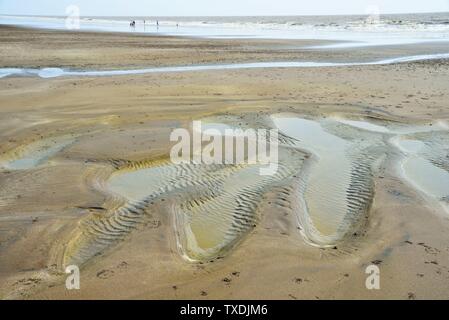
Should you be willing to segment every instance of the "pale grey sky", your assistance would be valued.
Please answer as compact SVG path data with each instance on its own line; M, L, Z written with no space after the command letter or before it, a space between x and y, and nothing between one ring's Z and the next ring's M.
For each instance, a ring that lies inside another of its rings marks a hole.
M65 8L70 4L78 5L82 16L114 15L125 16L196 16L213 15L217 16L224 15L295 15L328 14L365 14L367 9L371 6L378 6L381 13L432 12L449 11L449 0L321 0L198 0L0 0L0 14L23 14L46 15L65 15Z

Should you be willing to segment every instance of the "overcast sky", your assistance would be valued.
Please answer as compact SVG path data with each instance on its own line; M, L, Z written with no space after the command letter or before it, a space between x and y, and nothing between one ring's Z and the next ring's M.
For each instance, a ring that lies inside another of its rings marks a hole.
M65 8L70 4L78 5L82 16L114 15L131 16L196 16L213 15L217 16L224 15L294 15L327 14L365 14L368 8L374 5L379 7L381 13L431 12L449 11L449 0L323 0L198 0L0 0L0 14L23 14L46 15L65 15Z

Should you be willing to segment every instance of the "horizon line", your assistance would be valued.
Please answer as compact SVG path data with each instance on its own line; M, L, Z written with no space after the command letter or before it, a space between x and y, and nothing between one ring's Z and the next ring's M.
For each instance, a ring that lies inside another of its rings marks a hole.
M95 17L154 17L165 18L177 17L181 18L188 17L290 17L313 16L363 16L370 15L367 13L343 13L341 14L288 14L266 15L80 15L80 17L92 18ZM449 10L445 11L411 12L388 12L380 13L380 15L395 15L416 14L414 15L423 14L438 14L449 13ZM13 16L36 17L66 17L66 15L55 15L33 14L15 14L1 13L0 11L0 16Z

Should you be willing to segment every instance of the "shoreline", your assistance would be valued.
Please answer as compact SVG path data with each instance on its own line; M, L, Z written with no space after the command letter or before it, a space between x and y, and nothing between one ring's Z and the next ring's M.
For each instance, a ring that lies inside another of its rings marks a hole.
M140 17L132 16L122 17L118 16L106 17L80 17L81 29L96 31L128 32L145 34L150 33L158 33L168 35L184 35L209 39L231 38L250 39L330 39L345 42L349 47L370 45L394 45L418 43L422 41L426 42L429 37L437 41L444 37L444 31L447 27L444 22L447 12L430 13L384 14L376 21L372 21L370 15L287 16L282 16L196 17L192 16L178 17ZM3 16L4 23L22 25L24 18L29 25L51 29L65 29L65 16L46 16ZM130 28L128 25L130 21L136 21L135 27ZM397 32L402 35L402 39L392 35Z

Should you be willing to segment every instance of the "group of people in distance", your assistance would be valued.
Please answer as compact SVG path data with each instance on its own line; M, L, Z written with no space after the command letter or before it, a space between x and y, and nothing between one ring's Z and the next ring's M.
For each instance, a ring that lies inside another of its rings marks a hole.
M133 19L130 23L130 27L135 27L136 25L136 21L134 20ZM159 22L160 21L156 20L156 25L158 29L159 27ZM146 22L146 20L143 20L143 24L145 28ZM177 29L179 26L179 25L177 22L176 25Z
M130 27L135 27L136 25L136 21L134 20L133 19L130 23ZM160 21L156 20L156 26L159 27L159 22ZM145 27L146 21L147 20L143 20L143 23ZM178 24L175 25L178 27Z

